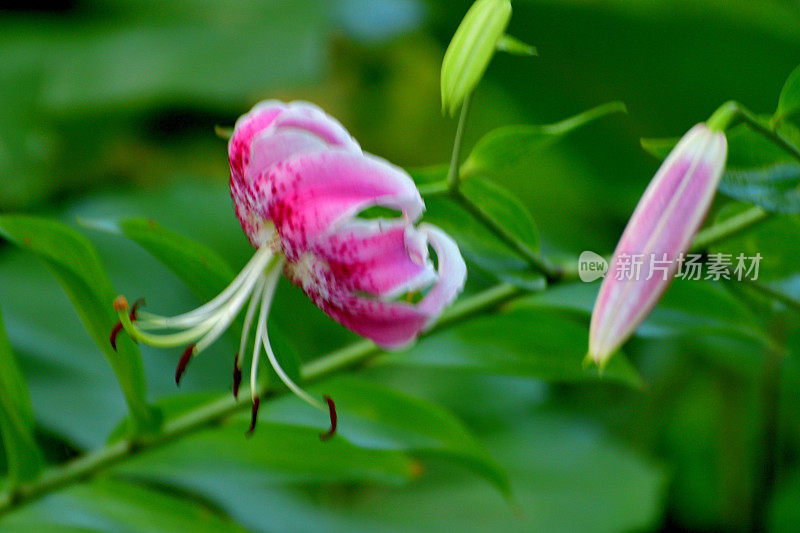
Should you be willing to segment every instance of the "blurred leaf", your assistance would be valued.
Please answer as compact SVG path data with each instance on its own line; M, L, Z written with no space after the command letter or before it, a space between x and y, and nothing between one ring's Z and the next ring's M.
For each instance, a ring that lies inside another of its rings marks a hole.
M739 338L743 337L766 343L768 338L755 315L720 284L708 281L675 279L658 304L636 331L637 336L648 338L660 338L666 336L703 336L720 334ZM582 316L590 316L599 287L599 283L574 283L561 285L543 292L525 297L515 302L513 306L537 307L576 311Z
M389 388L351 377L335 377L313 387L315 391L329 395L335 400L339 417L338 435L357 446L369 449L406 451L417 455L442 457L464 465L487 479L508 497L510 489L506 473L489 455L484 447L454 415L439 405L407 395ZM328 422L317 417L310 418L308 406L292 398L263 405L262 416L270 421L297 424L309 424L326 431Z
M719 191L737 200L760 206L769 212L790 213L800 213L800 166L796 163L779 163L768 167L739 169L728 168L720 182Z
M531 214L513 194L501 186L477 177L462 183L461 190L465 196L471 200L496 222L520 241L524 243L531 251L536 252L540 251L538 230Z
M111 348L108 337L117 320L111 305L114 297L114 292L96 251L89 241L73 229L61 223L45 219L25 216L5 215L0 217L0 234L18 246L37 253L62 285L86 327L111 364L127 401L136 430L150 430L156 422L154 415L146 403L145 392L146 388L141 358L135 345L129 340L124 340L118 344L116 352Z
M459 370L490 374L521 376L555 382L573 382L611 380L639 387L642 382L637 372L621 354L613 358L601 376L596 368L583 368L582 361L588 346L588 328L559 312L544 310L536 305L526 305L523 300L514 304L512 309L489 316L477 318L422 339L406 353L384 355L378 362L401 366L415 366Z
M8 469L8 480L11 488L15 488L18 483L31 480L39 474L41 467L41 454L33 436L34 418L26 382L10 346L0 318L0 427Z
M192 490L209 497L238 485L237 491L274 484L306 482L360 482L369 481L394 484L405 482L419 475L419 465L400 452L367 450L353 445L344 440L336 438L322 442L316 429L272 423L262 419L253 434L247 438L246 433L250 420L250 413L240 413L221 426L187 435L180 440L150 451L112 469L116 472Z
M536 154L563 136L609 114L626 111L625 105L620 102L611 102L591 109L557 123L546 125L519 125L503 126L488 133L481 138L461 167L461 177L466 180L475 175L482 175L490 178L496 173L506 174L515 172L522 176L527 175L531 166L535 164Z
M337 524L341 530L364 532L373 530L435 532L538 531L557 532L648 531L657 529L666 485L666 476L662 469L612 438L607 433L586 420L541 409L530 408L512 427L498 429L489 440L488 445L510 472L516 506L510 507L500 497L492 494L481 482L440 465L432 465L430 474L419 483L390 492L366 494L359 498L346 498L329 503L324 509L288 509L293 515L294 523L306 524L307 515L322 514L323 524Z
M797 503L800 499L800 473L794 471L779 481L770 504L769 513L769 531L777 533L790 532L795 531L800 523L800 508L798 508Z
M798 66L789 76L782 89L780 94L778 106L775 115L775 119L780 120L788 118L800 109L800 66Z
M746 257L756 257L758 253L762 256L759 262L758 280L765 281L779 280L800 272L800 215L781 215L769 218L742 234L734 236L716 244L712 248L712 252L731 254L734 259L741 253ZM719 222L743 212L749 207L745 204L730 204L721 209L715 218L715 222Z
M533 46L527 44L505 33L498 41L497 44L497 50L514 55L527 56L537 56L537 49Z
M98 477L84 483L75 485L19 509L4 518L4 531L120 531L148 533L153 531L182 533L187 531L208 532L241 532L246 531L212 506L195 496L137 482L105 477Z
M496 279L528 290L541 290L544 286L544 277L532 270L529 264L510 248L501 242L482 224L451 199L432 198L425 201L427 209L424 219L439 226L456 240L462 253L470 266L470 276L474 275L476 269L491 279ZM505 206L498 202L503 193L493 192L495 201L492 208L498 214L502 212L509 213L516 211L513 204ZM534 235L533 239L539 243L533 226L523 230L525 223L517 219L506 220L529 238L532 231ZM480 186L471 189L476 193Z
M475 89L487 68L510 20L512 11L510 0L476 0L470 8L456 31L445 53L441 70L441 84L442 108L453 116L466 97Z
M151 219L131 218L122 220L115 225L88 222L90 226L96 229L111 231L119 231L145 249L180 278L201 300L210 300L219 294L233 279L235 274L226 261L211 248L163 227Z

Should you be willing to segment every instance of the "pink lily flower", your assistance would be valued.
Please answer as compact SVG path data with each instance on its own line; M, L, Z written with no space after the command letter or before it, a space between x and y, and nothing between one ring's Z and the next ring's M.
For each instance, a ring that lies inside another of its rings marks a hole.
M684 255L688 250L709 209L725 166L727 154L727 143L723 132L709 130L705 124L698 124L683 137L663 163L640 200L618 244L594 306L591 322L588 355L602 368L650 312L670 283Z
M241 380L241 354L246 348L254 320L256 329L250 376L254 428L258 406L256 391L258 362L263 349L280 379L298 396L318 408L331 410L332 431L336 428L333 401L325 396L326 406L294 383L279 365L267 335L267 316L282 271L334 320L388 350L411 345L419 334L430 327L462 290L467 270L456 243L438 228L428 224L414 225L424 212L424 203L411 178L401 169L373 155L364 153L341 124L310 103L265 101L238 120L230 140L231 192L238 218L256 252L238 276L218 297L197 309L172 318L141 312L130 312L124 298L115 303L122 327L136 340L160 347L188 345L175 372L178 382L189 360L218 339L246 306L245 323L234 368L234 396ZM362 218L358 215L374 205L398 212L394 218ZM400 298L420 294L417 304ZM429 243L436 254L436 268L428 252ZM164 334L150 333L156 330L173 330Z

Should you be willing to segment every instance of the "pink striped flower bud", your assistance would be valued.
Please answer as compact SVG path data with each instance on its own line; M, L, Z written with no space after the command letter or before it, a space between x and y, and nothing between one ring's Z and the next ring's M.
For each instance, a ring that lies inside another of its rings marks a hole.
M683 137L663 163L640 200L618 244L594 306L591 322L588 354L601 368L629 337L650 312L668 286L708 211L724 169L727 155L727 143L723 132L710 130L705 124L698 124Z

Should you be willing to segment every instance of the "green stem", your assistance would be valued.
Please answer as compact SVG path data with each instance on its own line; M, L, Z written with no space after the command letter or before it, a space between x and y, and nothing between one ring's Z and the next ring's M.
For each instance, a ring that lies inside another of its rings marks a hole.
M0 515L63 487L79 481L146 451L163 445L190 433L210 426L241 410L249 409L251 404L248 400L237 401L231 395L225 395L214 401L164 423L160 433L136 438L116 441L67 463L48 469L36 480L19 485L13 492L6 492L0 496ZM303 365L301 372L305 383L317 381L334 374L363 363L382 351L370 341L360 341L329 353L321 358ZM459 301L444 314L434 329L439 329L492 309L525 292L510 285L502 284ZM283 394L283 390L261 385L257 394L263 399L270 399Z
M492 234L526 260L532 268L545 275L550 282L562 279L564 274L563 269L553 264L536 251L532 249L523 241L518 238L497 222L478 204L465 195L459 190L453 190L450 195L474 218L486 227Z
M463 137L469 113L471 95L469 92L464 99L459 119L449 168L446 180L449 190L457 190L459 185L460 178L459 173L460 157L463 141Z

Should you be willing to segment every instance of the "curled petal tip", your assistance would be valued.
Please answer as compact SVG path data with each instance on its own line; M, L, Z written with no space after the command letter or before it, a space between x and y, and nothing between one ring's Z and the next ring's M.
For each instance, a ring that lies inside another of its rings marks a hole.
M335 435L337 428L338 422L338 418L336 408L334 402L330 396L325 395L324 399L328 405L331 426L327 432L320 434L320 438L322 441L326 441L330 439Z

